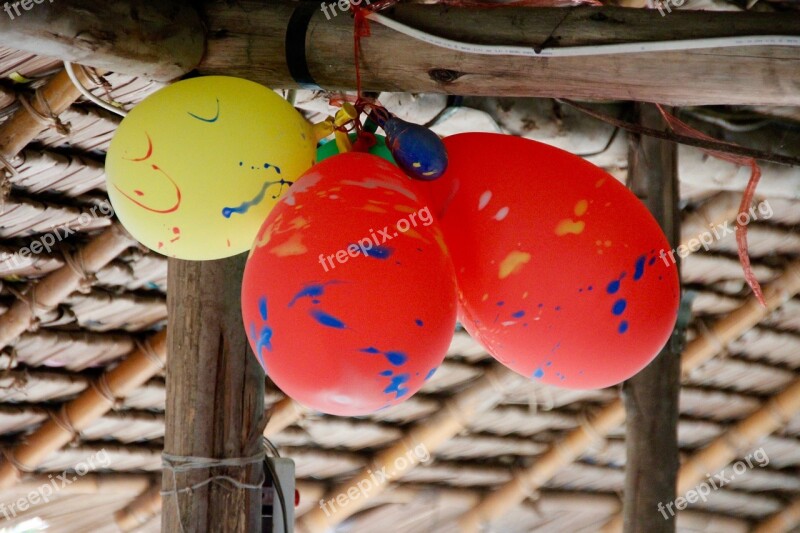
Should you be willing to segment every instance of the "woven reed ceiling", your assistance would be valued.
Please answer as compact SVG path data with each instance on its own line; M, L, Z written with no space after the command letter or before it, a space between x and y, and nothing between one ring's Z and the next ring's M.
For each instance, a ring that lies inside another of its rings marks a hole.
M52 310L36 314L37 324L0 353L0 446L14 447L90 384L136 349L138 342L166 325L167 260L156 254L131 246ZM465 420L465 430L434 451L431 461L412 470L362 511L338 526L338 531L361 532L456 531L456 520L488 491L510 481L517 470L529 465L568 433L586 425L592 414L619 396L618 389L567 392L520 378L511 381L497 398L485 397L488 407ZM80 101L60 116L69 131L52 126L10 162L17 172L5 174L0 223L0 315L41 279L67 264L74 252L113 223L97 216L88 224L80 217L105 198L103 156L120 118ZM158 375L126 397L14 487L0 492L0 502L9 503L35 489L51 473L58 473L105 448L109 463L57 493L51 500L0 524L0 532L35 518L48 523L50 532L118 531L112 517L153 483L160 484L160 454L163 440L165 392L163 375ZM463 332L456 332L445 364L418 394L402 405L365 418L339 418L298 411L289 413L289 426L270 436L283 455L295 459L301 498L299 516L314 507L326 491L365 467L376 453L397 441L413 424L423 424L451 398L469 389L493 363L487 354ZM800 300L796 296L728 345L721 353L685 376L681 394L679 440L685 459L719 437L797 379L800 365ZM627 135L549 100L467 99L448 110L446 97L385 94L379 99L394 113L419 123L432 122L440 135L464 131L503 131L547 142L583 155L624 181L627 163ZM552 478L523 504L494 523L494 531L595 531L620 511L625 459L624 428L616 428ZM748 472L678 516L679 531L746 531L800 496L800 417L798 413L779 429L757 441L769 457L769 465ZM800 253L800 170L765 166L759 197L768 202L773 214L750 225L750 251L756 275L763 285L775 280ZM685 289L693 295L689 340L707 335L714 323L742 305L749 295L737 260L735 239L730 236L684 259L682 275ZM684 147L680 148L684 240L734 215L748 173ZM716 137L780 153L800 156L800 109L680 109L680 118ZM62 67L58 61L0 48L0 125L20 107L20 96L28 97ZM158 83L109 73L92 92L130 107L162 86ZM22 259L17 253L35 240L64 226L75 230L58 249ZM329 112L324 96L300 91L296 103L313 120ZM161 517L150 512L139 531L158 531ZM268 382L266 404L275 406L284 396ZM620 106L607 103L600 110L613 115Z

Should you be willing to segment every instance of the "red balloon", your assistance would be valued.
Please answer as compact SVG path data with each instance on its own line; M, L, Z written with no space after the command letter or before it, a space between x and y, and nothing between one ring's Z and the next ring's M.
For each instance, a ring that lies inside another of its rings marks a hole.
M408 179L397 167L371 154L349 153L327 159L304 174L270 213L257 237L245 270L242 292L243 319L251 345L268 375L288 396L313 409L335 415L365 415L402 402L418 391L442 362L451 341L456 319L457 301L454 272L442 235L415 183Z
M574 155L544 144L507 135L468 133L445 138L450 164L442 179L427 185L455 265L460 297L460 319L466 330L503 364L525 376L565 388L582 389L614 385L636 374L656 356L671 334L677 316L680 289L677 268L670 259L668 241L649 211L632 193L606 172Z

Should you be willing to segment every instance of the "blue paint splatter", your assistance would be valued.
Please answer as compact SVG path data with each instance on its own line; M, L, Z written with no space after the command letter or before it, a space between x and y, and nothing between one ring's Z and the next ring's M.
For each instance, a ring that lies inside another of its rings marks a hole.
M547 367L552 366L552 361L547 361L546 364Z
M268 181L264 183L260 191L253 200L243 202L239 207L224 207L222 210L223 217L230 219L233 214L246 214L250 208L262 202L266 194L268 188L273 185L280 184L281 188L279 194L273 196L273 199L277 199L282 191L284 185L292 186L293 182L286 181L282 179L278 181Z
M503 306L505 302L503 301L498 301L496 305L499 306Z
M266 367L263 360L262 349L265 348L269 351L272 351L271 339L274 331L266 324L261 327L256 344L256 352L259 358L262 362L262 366ZM267 299L264 295L259 301L259 313L263 321L266 321L268 317L268 304ZM255 337L255 326L254 323L251 327L251 336Z
M385 370L380 373L381 376L384 376L389 377L393 375L393 371L391 370Z
M560 306L556 306L555 309L555 311L560 311L561 309L561 307Z
M628 322L624 320L619 324L618 330L620 334L624 334L628 329Z
M398 399L404 396L408 393L408 389L404 385L408 382L410 378L409 374L405 373L391 377L391 383L385 388L383 392L387 394L395 393L395 399Z
M338 281L332 281L322 284L309 284L302 288L293 298L289 303L287 307L291 308L296 302L302 298L308 297L313 299L312 302L316 304L320 302L316 298L323 296L326 286L331 284L338 283Z
M424 381L426 381L430 379L436 373L437 369L437 367L433 367L428 373L424 379Z
M544 372L542 368L537 368L535 372L533 374L533 378L541 378L544 376Z
M408 358L406 354L402 352L394 351L385 352L385 356L390 363L395 366L401 366L405 364Z
M391 365L395 366L401 366L405 364L408 359L407 355L403 352L397 351L391 351L383 352L378 349L371 346L367 348L363 348L359 350L360 352L374 355L377 354L383 354Z
M371 249L362 248L362 250L366 256L381 260L385 260L392 256L394 249L390 247L386 246L377 246Z
M618 316L620 315L625 311L627 303L625 299L619 299L613 304L612 311L613 314Z
M319 323L324 326L333 328L338 329L345 329L346 325L342 321L335 317L326 313L326 312L316 309L312 309L309 314Z
M656 261L656 257L654 255L648 262L648 266L652 266L655 262Z
M422 327L424 326L424 322L420 319L416 319L415 322L416 325L420 327Z
M620 286L620 280L615 280L608 284L607 291L610 295L615 293L619 290Z
M260 357L262 353L262 348L266 348L268 351L272 351L271 338L273 334L272 329L268 326L264 325L261 329L256 347L256 350Z
M635 271L633 277L633 281L637 281L643 276L646 258L644 255L639 257L636 261L635 266Z
M204 118L190 112L187 112L190 116L201 121L208 123L214 123L219 119L220 115L220 104L219 99L216 99L217 109L216 114L213 118L209 119Z
M593 286L591 285L589 285L587 289L588 291L592 291L593 290Z
M524 310L521 310L516 312L511 315L514 318L520 318L526 315Z

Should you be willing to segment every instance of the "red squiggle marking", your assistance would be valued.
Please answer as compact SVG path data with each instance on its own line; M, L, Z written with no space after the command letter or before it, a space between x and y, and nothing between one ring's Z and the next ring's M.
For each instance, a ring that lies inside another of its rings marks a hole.
M170 176L159 167L156 165L152 165L153 169L163 174L175 188L177 198L175 204L169 208L162 210L155 209L140 202L128 194L115 184L114 187L125 197L138 206L148 211L159 214L166 214L175 212L179 209L182 201L182 194L180 188Z
M149 134L145 132L148 142L148 150L145 156L141 158L137 158L133 159L123 158L123 159L134 162L140 162L148 160L152 156L153 152L153 144Z

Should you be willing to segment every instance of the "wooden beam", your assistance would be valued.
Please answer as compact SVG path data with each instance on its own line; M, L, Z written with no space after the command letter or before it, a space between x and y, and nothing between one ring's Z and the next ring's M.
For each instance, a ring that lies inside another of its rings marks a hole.
M513 479L498 488L462 517L459 523L464 532L477 532L483 524L489 523L523 501L541 487L563 468L588 451L589 447L606 436L609 432L623 423L625 419L625 412L622 400L617 399L602 407L586 424L571 431L526 469L515 473ZM800 260L787 265L782 275L768 286L764 293L767 304L766 309L753 297L748 298L743 305L716 322L708 331L702 333L687 346L682 355L681 368L682 377L715 356L729 344L766 317L771 312L800 292Z
M38 283L22 298L18 298L0 318L0 349L5 347L30 328L39 314L54 308L80 287L82 281L105 266L136 242L119 224L114 224L80 249L78 253L84 273L83 275L70 265L65 265L46 276Z
M503 392L520 377L504 367L497 365L484 371L482 377L465 390L444 402L441 409L429 419L408 429L396 443L378 453L372 462L352 478L330 489L320 503L300 518L297 525L297 533L324 533L334 529L345 520L368 505L396 480L407 474L446 442L468 427L469 423L478 415L492 409L503 397ZM337 503L337 497L342 494L359 493L358 497L350 499L345 507ZM388 479L375 483L374 472L388 472ZM365 485L370 488L366 492L361 488Z
M5 13L0 13L0 45L32 53L119 72L168 82L189 72L199 63L204 51L204 29L197 12L184 2L169 0L127 0L121 1L87 0L60 0L43 2L5 2Z
M239 301L246 254L228 259L198 262L169 259L168 290L169 329L168 344L170 355L167 370L166 430L164 453L180 458L195 457L216 460L253 457L263 452L262 437L266 420L264 413L264 373L250 349L243 328ZM212 478L227 476L240 484L255 485L263 478L262 463L253 463L243 466L210 467L178 472L163 470L162 491L182 491L164 496L162 525L163 531L189 531L201 533L208 531L243 532L261 530L261 491L238 487L229 482L207 483Z
M778 512L770 516L751 530L754 533L787 533L795 528L800 522L800 498L794 498L788 505Z
M707 473L716 473L738 457L742 457L764 438L787 424L790 419L800 411L800 379L796 379L779 393L767 400L761 408L736 424L729 430L715 439L707 446L684 461L680 469L677 485L678 494L682 495L706 480Z
M154 335L132 354L111 370L105 372L95 385L88 388L76 398L65 404L60 411L31 434L26 436L19 444L7 452L7 458L13 458L13 462L7 459L0 464L0 489L5 489L17 482L22 472L34 469L51 454L60 449L74 439L78 433L112 409L116 399L125 397L152 377L163 368L166 357L166 334L162 332Z
M18 110L5 122L0 127L0 155L10 161L43 131L47 129L40 119L21 105ZM52 115L58 116L69 108L74 102L80 98L81 94L71 81L66 72L62 70L56 74L43 86L37 90L38 98L32 98L30 103L33 110L41 116L48 117ZM79 79L86 86L92 86L80 68L77 72ZM2 164L0 164L0 178L2 175Z
M680 371L680 345L681 331L677 330L657 357L642 371L624 383L623 398L626 414L626 452L624 501L623 510L625 532L673 533L676 522L665 520L655 511L659 502L670 501L674 498L679 459L677 431L679 411ZM628 174L630 187L642 200L659 223L673 247L677 246L680 236L679 190L677 172L677 146L670 142L648 137L632 137ZM654 105L637 105L638 122L643 126L664 129L666 124Z
M365 90L505 96L524 96L653 101L676 105L739 104L800 105L800 70L796 66L800 57L800 48L783 46L742 47L562 58L535 58L477 55L452 51L415 40L371 21L371 37L362 39L361 72ZM570 46L768 34L800 35L795 18L783 14L676 11L663 18L656 10L613 8L512 8L482 9L400 4L381 12L399 21L432 34L460 41L536 47L546 45ZM201 73L241 76L281 89L299 86L289 73L285 57L286 30L295 8L305 3L242 1L232 8L225 2L217 1L205 5L209 29L208 52L198 68ZM319 6L312 6L305 44L308 68L315 81L327 90L354 90L353 17L340 13L328 21Z

